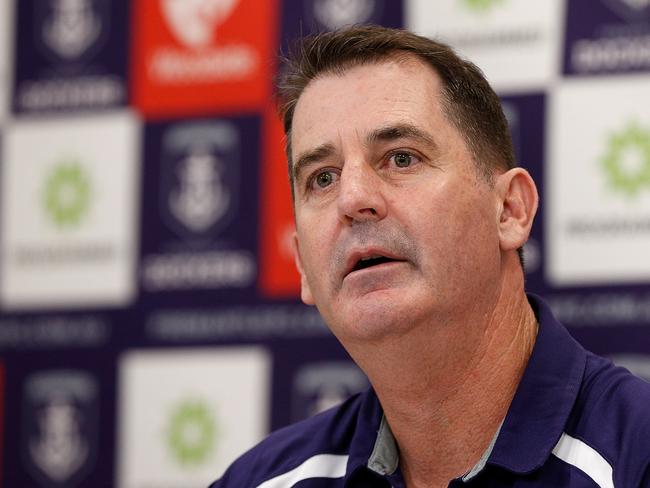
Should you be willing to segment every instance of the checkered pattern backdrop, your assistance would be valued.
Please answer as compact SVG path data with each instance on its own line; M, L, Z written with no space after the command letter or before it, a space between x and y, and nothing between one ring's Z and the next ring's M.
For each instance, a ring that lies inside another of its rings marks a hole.
M219 476L231 460L270 431L318 411L367 386L367 381L328 332L316 311L298 303L298 279L288 245L293 223L280 128L270 97L277 50L298 35L364 21L405 28L447 41L482 68L503 99L519 162L531 172L541 188L541 210L526 251L528 289L546 296L558 316L585 345L650 379L650 0L243 0L2 0L0 12L0 486L91 487L202 486Z

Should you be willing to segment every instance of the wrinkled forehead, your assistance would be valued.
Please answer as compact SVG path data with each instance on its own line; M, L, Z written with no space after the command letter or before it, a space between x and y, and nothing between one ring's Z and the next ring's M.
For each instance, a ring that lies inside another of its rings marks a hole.
M405 54L398 56L391 56L372 63L355 64L336 71L323 72L306 86L298 100L293 114L290 138L292 159L307 146L324 143L324 139L334 139L337 134L343 136L353 130L360 137L365 137L367 132L372 131L388 123L418 125L423 124L425 120L435 124L441 115L441 81L436 72L426 63L414 55ZM335 144L335 139L327 141Z
M308 89L314 84L325 78L345 75L351 70L362 67L375 66L383 66L389 64L407 64L418 63L422 69L437 74L434 67L423 57L414 53L402 50L396 50L388 52L384 52L373 54L372 53L361 56L352 56L341 58L313 69L317 74L304 77L309 79L302 88L298 88L295 101L287 106L291 107L283 114L285 130L288 134L291 132L296 107L300 100ZM289 97L293 98L294 94Z

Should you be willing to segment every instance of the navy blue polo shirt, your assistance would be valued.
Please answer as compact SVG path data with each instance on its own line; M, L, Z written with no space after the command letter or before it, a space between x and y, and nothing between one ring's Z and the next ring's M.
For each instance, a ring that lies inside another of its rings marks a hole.
M540 324L538 335L527 367L503 423L479 462L464 476L451 482L451 487L522 487L623 488L650 487L650 384L632 375L628 371L584 350L552 315L547 305L536 296L528 296ZM345 487L350 488L405 487L399 467L399 452L374 391L370 390L351 398L340 406L276 432L239 458L211 488L302 488Z

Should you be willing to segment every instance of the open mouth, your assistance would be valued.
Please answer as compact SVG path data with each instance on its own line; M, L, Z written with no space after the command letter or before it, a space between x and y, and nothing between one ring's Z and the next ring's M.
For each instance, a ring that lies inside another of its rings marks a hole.
M370 256L359 259L351 271L356 271L368 268L382 264L392 262L397 262L398 260L390 258L383 256Z

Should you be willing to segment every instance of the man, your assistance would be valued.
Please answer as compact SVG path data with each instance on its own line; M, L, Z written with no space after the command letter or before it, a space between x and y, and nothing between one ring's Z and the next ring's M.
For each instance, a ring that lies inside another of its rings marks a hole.
M515 165L508 129L498 98L475 66L458 58L447 46L406 32L368 25L307 38L285 71L279 87L280 110L284 120L296 222L295 250L304 303L316 305L330 328L371 381L372 389L323 414L276 432L237 461L213 487L430 487L463 486L626 487L650 486L650 385L582 349L555 320L540 298L525 296L523 270L518 253L528 237L539 198L530 174Z

